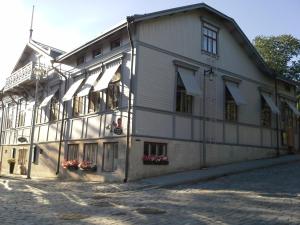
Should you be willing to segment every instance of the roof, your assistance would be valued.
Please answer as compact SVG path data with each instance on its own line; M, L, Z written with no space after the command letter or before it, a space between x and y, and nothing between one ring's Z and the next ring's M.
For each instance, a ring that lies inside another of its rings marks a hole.
M29 54L33 51L39 52L41 54L51 59L53 59L60 55L64 53L63 51L41 43L33 40L30 40L26 45L23 50L12 71L13 72L20 68L20 64L22 64L22 61L26 60Z
M97 37L79 47L58 57L56 59L57 62L60 62L66 59L80 51L103 39L108 36L111 35L116 32L126 27L127 23L127 22L125 19L114 26L104 31Z
M228 16L213 8L204 3L199 3L201 4L196 4L180 7L165 10L144 14L136 14L132 16L127 17L128 22L139 22L154 19L160 17L194 10L203 9L217 16L227 23L227 24L232 26L233 30L231 32L242 44L242 45L248 54L250 58L252 58L263 72L275 78L274 72L268 67L263 59L252 44L233 18L229 17ZM57 58L57 61L60 62L74 54L84 49L98 41L102 39L127 26L127 22L125 21L107 31L103 32L101 35L94 39L79 47L74 50L63 55Z
M52 56L54 58L65 53L65 52L61 50L45 44L39 42L34 40L32 40L30 41L36 44L46 50L50 52L50 56Z

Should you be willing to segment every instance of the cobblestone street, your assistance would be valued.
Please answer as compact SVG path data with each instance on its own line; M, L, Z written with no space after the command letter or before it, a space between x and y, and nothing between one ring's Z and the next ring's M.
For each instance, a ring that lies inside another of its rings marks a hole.
M216 225L235 224L300 224L300 162L229 176L206 182L161 189L149 188L141 189L138 183L128 184L111 184L105 185L97 183L64 182L50 181L32 181L17 179L10 179L4 178L0 179L0 221L0 225L17 224L23 225L32 224L36 225L51 224L171 224L212 224Z

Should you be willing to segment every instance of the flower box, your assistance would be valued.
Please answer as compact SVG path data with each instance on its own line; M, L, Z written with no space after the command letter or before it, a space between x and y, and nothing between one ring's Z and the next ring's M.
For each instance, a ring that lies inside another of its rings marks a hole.
M64 169L73 170L78 170L79 162L76 160L65 160L62 164L62 165Z
M97 166L92 163L93 162L87 161L82 161L79 165L80 170L93 172L97 171Z
M143 164L146 165L168 165L169 163L167 156L150 156L144 155L143 158Z

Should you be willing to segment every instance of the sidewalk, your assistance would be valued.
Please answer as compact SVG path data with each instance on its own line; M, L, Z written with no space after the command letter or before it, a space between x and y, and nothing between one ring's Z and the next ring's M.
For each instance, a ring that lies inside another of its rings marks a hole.
M205 181L209 180L228 175L236 174L257 169L263 168L300 161L300 155L285 155L287 156L282 156L278 158L261 159L257 160L250 161L214 167L210 167L205 169L188 171L186 172L182 172L173 174L150 178L143 179L139 181L140 185L160 188L161 187L169 187L178 185L183 184L196 183L201 181Z

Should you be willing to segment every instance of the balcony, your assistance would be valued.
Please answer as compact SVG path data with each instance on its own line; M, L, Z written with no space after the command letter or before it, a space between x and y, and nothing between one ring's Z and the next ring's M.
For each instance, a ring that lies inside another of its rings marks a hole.
M18 86L18 85L32 82L34 80L34 76L33 72L34 64L33 62L30 62L24 66L13 73L6 79L6 83L4 87L4 91L10 90Z

